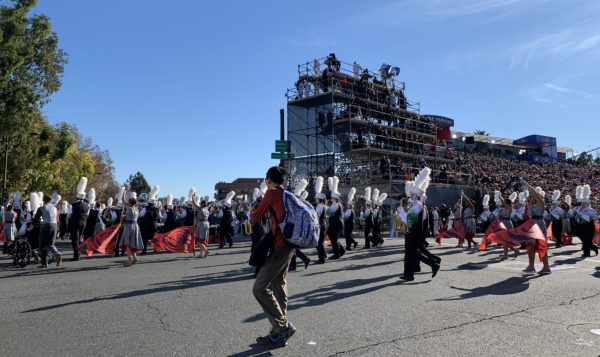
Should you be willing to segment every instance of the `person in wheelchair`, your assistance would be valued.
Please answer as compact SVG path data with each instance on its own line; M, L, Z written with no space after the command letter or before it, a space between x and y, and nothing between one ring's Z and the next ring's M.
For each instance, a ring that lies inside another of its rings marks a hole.
M39 207L36 212L33 221L36 222L43 221L38 238L41 260L40 266L38 268L48 268L48 253L50 252L57 260L57 268L62 261L62 257L60 253L54 245L57 234L58 227L58 210L52 203L52 197L46 194L43 198L43 206Z

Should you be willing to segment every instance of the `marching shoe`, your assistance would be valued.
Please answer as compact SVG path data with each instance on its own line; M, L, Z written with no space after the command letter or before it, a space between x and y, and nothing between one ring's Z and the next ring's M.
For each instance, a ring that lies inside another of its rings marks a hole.
M439 270L441 265L437 264L432 267L432 278L434 278Z
M304 263L305 263L305 270L307 269L311 261L309 257Z
M402 280L409 281L413 281L414 279L414 277L410 277L406 276L404 274L399 277Z

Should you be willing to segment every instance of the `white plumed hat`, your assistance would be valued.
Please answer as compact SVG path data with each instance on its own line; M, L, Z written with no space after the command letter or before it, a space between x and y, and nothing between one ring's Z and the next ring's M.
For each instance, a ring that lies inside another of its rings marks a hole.
M62 201L61 211L62 210L64 212L66 212L68 209L68 202L66 201Z
M37 210L41 205L41 199L36 192L34 192L30 194L30 198L29 199L31 207L31 211L32 211L35 213Z
M303 191L301 195L300 194L300 198L303 198L301 199L306 200L308 196L308 191Z
M409 197L411 193L411 192L414 187L415 186L414 181L407 181L405 184L405 193L407 197Z
M167 209L172 209L173 207L173 197L172 193L169 193L167 196L166 201L166 205Z
M148 201L149 203L154 204L156 200L157 195L160 190L160 189L159 185L155 185L149 194Z
M375 188L372 192L372 200L371 198L372 203L377 205L377 204L379 197L380 192L379 189Z
M581 186L577 186L576 189L576 193L575 198L576 196L576 202L581 202L583 198L583 187Z
M55 192L52 195L52 204L55 205L56 205L61 201L62 197L62 196Z
M262 181L259 188L260 192L259 198L265 195L267 191L268 187L266 181Z
M519 202L522 206L523 205L527 204L528 191L524 191L519 194Z
M489 208L489 204L490 196L487 194L486 194L483 199L483 208Z
M328 183L329 187L330 195L333 198L340 199L341 195L338 191L339 182L339 178L337 176L333 176L328 178Z
M123 186L122 185L119 189L118 193L116 195L117 205L118 207L122 207L123 205L123 194L125 190L125 187Z
M81 177L77 185L77 198L80 199L84 199L86 195L85 192L87 184L88 181L86 177Z
M31 210L31 203L30 201L26 201L25 204L25 212L30 212Z
M383 194L379 195L376 203L378 206L382 206L384 201L385 201L387 197L387 193L381 193Z
M561 191L557 190L554 190L552 196L552 203L554 204L558 204L561 202L558 200L561 194Z
M371 187L366 187L365 189L365 193L363 197L365 200L367 205L372 203L371 198Z
M564 202L568 204L570 207L571 205L572 200L570 195L566 195L564 199Z
M257 200L260 194L260 192L259 188L254 188L253 192L252 199L253 202Z
M231 207L231 201L235 195L235 191L230 191L226 196L224 203L225 206L230 207Z
M294 192L294 193L296 196L300 196L304 190L305 190L308 185L308 181L304 178L300 180L300 181L296 186Z
M510 196L509 197L509 201L510 199L511 203L513 203L517 200L518 196L517 192L512 192Z
M192 201L192 198L195 193L196 193L196 189L195 187L191 187L189 191L188 192L188 201Z
M425 167L420 171L418 175L415 179L414 185L415 185L410 192L418 196L425 194L428 187L429 186L431 169L427 167Z
M323 185L324 181L323 182L323 177L319 176L315 179L314 183L315 189L315 198L321 199L321 200L325 199L325 195L322 192Z
M349 192L347 198L347 203L348 205L352 205L354 204L353 200L356 193L356 189L353 187L352 187Z
M113 202L113 198L111 197L110 196L107 200L107 207L112 207Z
M583 187L582 194L582 203L590 203L591 190L589 185L587 184L586 183Z
M94 188L91 188L88 193L88 200L90 203L95 204L96 197L96 193Z
M494 190L494 201L497 206L499 206L501 203L500 197L500 193L497 189L495 192Z

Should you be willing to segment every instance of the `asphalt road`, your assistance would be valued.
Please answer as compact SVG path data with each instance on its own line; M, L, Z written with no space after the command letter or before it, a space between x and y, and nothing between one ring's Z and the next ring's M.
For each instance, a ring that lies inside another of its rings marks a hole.
M270 327L251 293L252 270L246 263L249 253L249 239L237 236L233 248L219 250L210 245L211 254L204 260L184 254L161 253L141 256L138 264L128 269L122 266L126 259L96 255L71 263L68 243L58 243L66 258L63 266L40 270L32 264L22 269L14 268L7 256L0 256L0 317L2 324L0 356L115 356L507 356L600 356L600 256L582 260L579 245L550 250L551 276L525 276L521 271L526 265L526 256L499 262L500 250L496 248L481 252L456 248L452 238L431 250L442 258L442 268L434 280L426 266L413 282L402 282L397 278L402 271L403 239L387 239L383 247L349 252L342 259L304 269L299 260L298 271L289 273L289 318L299 330L285 348L270 351L254 344L256 336L267 334ZM315 260L316 250L305 250Z

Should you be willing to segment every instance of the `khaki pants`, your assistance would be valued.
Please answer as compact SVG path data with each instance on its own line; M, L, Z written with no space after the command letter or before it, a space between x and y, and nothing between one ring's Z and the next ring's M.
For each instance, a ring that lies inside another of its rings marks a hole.
M287 288L286 277L290 261L295 252L295 248L288 246L276 248L266 260L264 264L260 269L258 273L252 290L255 297L263 309L271 325L274 333L280 333L288 326L286 317L287 307Z

